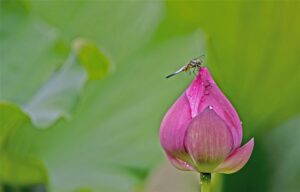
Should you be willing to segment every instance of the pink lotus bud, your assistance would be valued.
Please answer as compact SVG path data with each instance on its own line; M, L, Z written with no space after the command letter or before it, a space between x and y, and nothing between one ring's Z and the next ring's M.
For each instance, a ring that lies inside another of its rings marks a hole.
M202 67L195 79L189 87L179 98L168 111L161 124L160 133L160 142L165 151L170 162L177 168L183 170L193 170L204 173L210 173L214 172L223 173L233 173L241 169L248 161L253 150L254 142L253 137L245 146L240 147L242 138L242 128L240 120L237 113L234 108L215 83L206 67Z

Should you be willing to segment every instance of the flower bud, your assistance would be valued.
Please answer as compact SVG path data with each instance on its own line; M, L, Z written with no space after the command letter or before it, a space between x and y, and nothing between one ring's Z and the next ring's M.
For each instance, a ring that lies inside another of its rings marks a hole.
M168 158L175 167L182 170L193 170L204 173L233 173L241 169L247 163L253 150L254 142L253 137L245 146L240 147L242 138L242 128L240 120L236 111L232 105L215 83L206 67L202 67L195 79L185 92L178 99L169 110L162 121L160 131L160 141L162 146L165 151Z

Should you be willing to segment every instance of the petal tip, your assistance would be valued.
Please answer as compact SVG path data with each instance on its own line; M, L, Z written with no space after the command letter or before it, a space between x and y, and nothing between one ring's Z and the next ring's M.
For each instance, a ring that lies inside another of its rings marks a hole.
M245 145L235 150L227 157L225 161L220 164L214 171L215 172L223 173L228 174L234 173L238 171L244 167L250 158L251 155L253 150L254 144L254 138L251 138Z

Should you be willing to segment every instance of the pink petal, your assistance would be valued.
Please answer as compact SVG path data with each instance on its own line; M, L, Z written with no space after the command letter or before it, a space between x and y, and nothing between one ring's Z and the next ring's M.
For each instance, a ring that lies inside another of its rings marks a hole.
M200 71L195 79L187 90L186 93L191 109L192 117L193 117L205 110L208 107L212 107L217 114L223 119L229 128L233 137L234 149L240 146L242 138L242 127L237 112L229 101L224 95L213 80L211 75L206 67L202 67Z
M254 145L254 138L252 138L249 142L240 148L237 149L230 154L229 157L227 157L225 161L220 164L214 171L215 172L224 173L228 174L236 172L240 170L248 161L252 153L252 152Z
M191 122L191 118L190 109L187 99L185 95L182 95L173 105L169 110L165 116L161 124L160 131L160 141L162 146L167 153L172 155L176 157L176 158L181 157L182 160L183 158L188 156L188 155L185 150L184 145L184 136L189 123Z
M233 141L232 136L227 126L223 120L218 116L214 110L207 108L201 113L193 119L188 128L186 133L185 140L185 147L192 159L194 164L194 168L201 172L212 172L215 167L222 162L230 153L232 149L233 145Z
M198 108L199 108L201 101L201 97L202 99L205 90L203 85L202 84L202 78L201 74L200 76L202 69L198 74L197 76L192 83L188 88L186 91L186 96L188 100L191 109L191 113L192 117L193 118L199 114Z
M185 162L172 156L172 155L167 154L167 156L169 160L173 166L180 170L187 171L192 171L194 170L192 166Z

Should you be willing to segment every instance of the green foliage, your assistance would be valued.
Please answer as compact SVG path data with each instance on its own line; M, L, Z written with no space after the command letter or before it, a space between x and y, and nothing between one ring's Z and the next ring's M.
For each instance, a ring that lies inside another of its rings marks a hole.
M60 117L70 118L72 109L77 100L79 94L87 79L94 80L100 79L107 75L110 64L108 60L99 50L95 44L78 38L74 43L74 51L72 51L60 70L54 73L50 79L45 83L27 104L26 103L24 109L31 117L34 124L38 127L48 127Z
M25 155L16 154L11 150L12 141L16 133L30 124L30 119L20 108L13 104L5 102L0 102L0 115L1 113L0 130L1 134L0 139L0 184L4 184L14 186L26 186L30 184L47 184L47 173L45 168L42 162L35 158Z
M292 123L277 129L272 129L300 112L299 86L300 82L299 64L300 38L299 14L300 2L212 2L206 1L202 2L116 1L16 1L2 0L0 14L0 54L1 101L0 110L0 153L1 181L12 186L27 186L40 183L49 184L50 191L106 191L113 192L139 190L145 183L148 174L164 157L159 145L158 132L160 121L167 109L182 92L193 77L181 75L166 81L163 77L178 68L191 58L207 53L205 63L210 69L221 88L236 107L243 121L245 137L256 136L256 143L254 153L248 165L239 173L221 178L225 191L238 191L245 188L249 191L277 191L291 185L290 191L300 186L295 181L299 174L300 167L292 166L291 159L298 158L295 154L299 149L294 135L284 134L285 129L292 131L292 127L299 128L299 123ZM273 163L274 147L280 149L281 138L287 141L286 146L293 146L288 150L281 150L276 155L285 157ZM111 62L115 64L115 70L112 70ZM279 174L287 175L281 180ZM288 138L296 143L290 144ZM36 128L48 128L43 130ZM267 134L269 139L265 141Z
M271 191L275 192L284 191L295 192L299 190L300 168L299 162L300 160L299 147L298 138L300 138L300 116L294 118L280 126L274 129L274 130L268 137L265 143L268 150L268 156L273 165L277 169L272 169L271 177L271 181L272 185L270 187Z
M20 108L10 103L6 102L1 102L0 105L1 118L0 125L0 129L1 133L0 138L0 152L5 149L9 138L11 138L17 129L19 129L21 126L29 121L28 117L24 114Z
M110 62L102 52L99 52L97 45L84 39L77 39L74 43L74 49L75 49L78 56L79 62L83 64L88 74L88 78L91 80L95 80L100 79L106 76L109 71Z
M20 157L5 153L1 153L0 164L0 177L1 183L10 184L8 185L15 186L25 186L31 184L46 184L47 182L47 173L43 164L43 163L38 160L34 158L26 157Z

